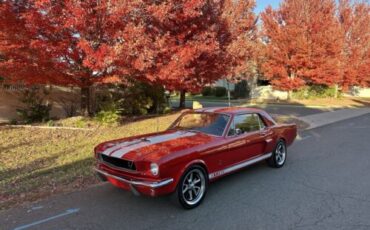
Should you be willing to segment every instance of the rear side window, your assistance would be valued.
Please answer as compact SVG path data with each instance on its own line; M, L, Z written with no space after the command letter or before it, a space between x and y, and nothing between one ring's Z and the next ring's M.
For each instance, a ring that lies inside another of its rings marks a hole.
M265 125L261 119L258 114L244 114L240 115L236 115L230 128L228 135L231 136L238 134L238 135L246 133L251 132L257 131L262 129L266 126Z

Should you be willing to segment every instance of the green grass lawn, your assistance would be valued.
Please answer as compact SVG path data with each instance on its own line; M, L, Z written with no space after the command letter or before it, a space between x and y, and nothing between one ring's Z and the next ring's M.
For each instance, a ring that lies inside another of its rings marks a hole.
M164 130L177 118L178 114L173 114L155 118L147 119L130 123L116 127L101 127L91 131L56 129L18 128L12 128L0 127L0 209L5 209L15 205L29 201L33 201L53 194L77 190L98 182L92 170L94 164L93 153L93 147L104 141L135 135L153 132L157 131L157 122L159 130Z

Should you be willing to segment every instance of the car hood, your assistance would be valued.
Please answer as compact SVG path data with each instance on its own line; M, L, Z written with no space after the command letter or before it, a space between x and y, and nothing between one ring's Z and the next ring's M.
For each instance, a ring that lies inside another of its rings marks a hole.
M217 137L198 132L175 130L168 130L163 132L125 139L111 141L101 144L96 151L108 156L130 160L147 160L154 161L168 154L190 149L190 148L209 143Z

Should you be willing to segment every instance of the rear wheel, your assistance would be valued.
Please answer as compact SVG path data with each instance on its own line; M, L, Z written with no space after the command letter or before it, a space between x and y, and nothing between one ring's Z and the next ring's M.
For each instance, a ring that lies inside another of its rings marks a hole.
M280 168L284 165L286 160L287 154L287 150L285 142L283 140L279 140L273 152L271 157L270 157L267 162L271 167Z
M204 169L201 166L195 165L189 168L183 175L178 185L177 190L177 194L178 200L182 207L186 209L191 209L197 207L203 200L206 194L208 185L208 178Z

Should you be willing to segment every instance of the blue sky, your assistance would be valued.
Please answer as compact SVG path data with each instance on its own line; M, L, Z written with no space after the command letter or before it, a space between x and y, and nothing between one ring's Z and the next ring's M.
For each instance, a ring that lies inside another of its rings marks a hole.
M274 8L277 8L279 6L280 0L256 0L256 6L255 11L256 13L260 13L262 11L269 5L270 5Z

